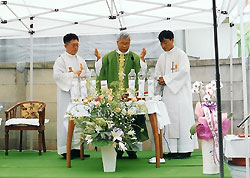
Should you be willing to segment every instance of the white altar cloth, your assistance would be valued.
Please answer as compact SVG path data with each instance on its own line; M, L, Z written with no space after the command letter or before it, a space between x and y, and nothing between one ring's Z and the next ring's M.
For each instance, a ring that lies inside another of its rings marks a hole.
M226 135L224 138L224 155L229 158L242 158L246 157L247 148L246 146L246 142L244 137L242 138L235 135ZM250 139L248 136L248 141L250 141ZM249 156L250 158L250 155Z
M161 101L151 100L145 101L141 100L136 103L141 104L146 104L148 114L151 114L156 113L158 126L158 129L163 129L166 125L170 124L170 121L167 110L164 103ZM71 103L68 105L64 119L64 124L67 129L68 125L68 120L70 116L70 115L66 113L70 113L69 112L75 117L84 116L89 116L89 114L87 111L88 108L83 104L79 102L75 102L77 103ZM146 114L142 112L138 113L138 110L136 114Z

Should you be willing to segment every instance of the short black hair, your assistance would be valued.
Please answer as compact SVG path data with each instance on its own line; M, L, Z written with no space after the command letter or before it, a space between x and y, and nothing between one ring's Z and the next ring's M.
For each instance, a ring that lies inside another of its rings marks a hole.
M68 43L72 40L78 40L79 42L79 39L77 35L72 33L68 33L70 34L66 34L63 38L63 40L64 44Z
M163 42L164 39L167 39L172 40L174 37L174 35L172 31L168 30L164 30L162 31L161 31L158 37L159 41L162 42Z

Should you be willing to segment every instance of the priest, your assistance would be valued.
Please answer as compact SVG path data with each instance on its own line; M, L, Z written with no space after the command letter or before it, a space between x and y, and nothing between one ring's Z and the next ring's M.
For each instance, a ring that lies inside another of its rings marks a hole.
M117 41L117 49L112 51L108 53L102 58L98 50L99 49L95 49L95 56L97 57L97 61L95 64L96 72L98 76L99 85L101 80L107 80L108 87L113 87L109 85L114 81L118 81L122 80L123 85L124 89L128 89L128 74L130 73L131 69L135 69L135 73L137 74L141 71L142 73L146 73L147 69L147 65L145 59L146 51L144 47L141 52L140 57L135 53L129 50L130 44L130 36L127 32L123 32L118 35ZM142 133L140 128L134 127L135 132L137 137L140 142L144 141L148 139L148 135L145 123L145 117L143 115L137 116L136 115L135 124L145 129ZM137 158L136 152L132 151L127 151L129 158ZM118 158L122 158L122 152L118 152ZM138 89L138 79L136 79L136 89ZM118 76L124 73L124 77Z
M156 94L162 95L163 102L165 103L169 116L171 124L167 126L164 136L166 138L167 146L164 146L164 152L170 152L164 156L170 158L185 158L190 157L191 153L194 149L198 148L198 144L196 138L191 139L189 131L191 127L195 122L192 101L191 83L190 74L190 66L188 58L184 51L174 46L174 35L172 31L163 30L158 37L161 46L164 51L160 56L156 63L155 72L155 76L158 80L156 88Z
M68 121L64 119L64 118L68 104L71 102L71 98L70 91L72 87L72 82L73 78L84 77L90 73L86 63L84 59L77 54L79 46L79 39L77 35L71 33L64 36L63 39L65 50L65 52L60 55L56 60L53 67L53 76L56 82L57 86L57 148L58 154L61 154L66 159L66 147L67 139L68 125ZM72 157L80 155L79 148L80 150L79 143L79 138L75 141L73 136L72 149L71 153Z

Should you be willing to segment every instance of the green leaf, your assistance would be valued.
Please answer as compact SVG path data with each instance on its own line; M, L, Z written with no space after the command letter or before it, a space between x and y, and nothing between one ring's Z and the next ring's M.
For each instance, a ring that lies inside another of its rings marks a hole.
M98 147L102 147L107 146L112 144L113 142L109 140L101 140L97 141L94 141L93 140L92 145Z
M232 118L233 114L234 113L230 113L227 117L228 118Z
M104 132L100 132L101 138L104 138L105 137L105 133Z
M106 138L104 137L109 137L110 136L109 132L100 132L101 138L104 139Z
M130 143L132 142L127 141L127 146L128 150L138 151L139 149L137 145Z
M93 139L96 138L99 134L98 133L94 133L93 135L92 133L92 137Z
M197 132L195 131L196 127L196 124L192 125L192 127L190 129L190 134L193 135Z

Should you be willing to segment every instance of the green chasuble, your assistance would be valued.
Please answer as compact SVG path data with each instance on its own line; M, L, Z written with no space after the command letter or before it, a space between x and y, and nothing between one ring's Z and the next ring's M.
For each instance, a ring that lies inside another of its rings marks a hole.
M119 80L118 76L119 68L119 54L114 50L107 54L102 58L102 67L100 73L98 77L98 82L97 86L100 90L100 81L103 80L107 80L108 86L110 89L110 85L113 81L117 81ZM124 72L125 74L123 83L126 90L129 86L128 85L128 74L130 73L131 69L135 69L136 77L136 89L138 90L138 74L140 70L140 59L138 55L133 52L129 51L128 53L124 55L125 60L124 65ZM137 138L140 142L144 141L148 139L148 134L147 129L145 123L145 119L144 115L139 115L135 116L135 122L134 124L139 126L140 127L135 126L133 127L136 133Z
M118 81L119 63L119 55L115 50L105 55L102 59L102 66L98 79L98 88L100 88L100 81L103 80L107 80L109 88L110 86L110 84L114 81ZM124 87L125 89L128 88L128 74L130 73L131 69L135 69L136 75L137 75L140 70L140 59L138 55L130 51L128 52L130 53L125 54L124 70L125 75L124 78ZM138 77L136 77L136 89L138 89Z

